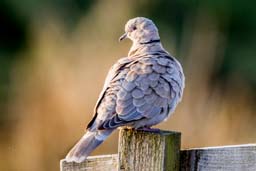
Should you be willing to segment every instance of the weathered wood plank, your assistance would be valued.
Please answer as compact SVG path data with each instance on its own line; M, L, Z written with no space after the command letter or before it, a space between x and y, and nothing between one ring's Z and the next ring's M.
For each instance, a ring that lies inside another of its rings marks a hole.
M113 171L117 170L118 160L118 155L116 154L111 154L113 155L108 155L92 156L88 157L87 160L81 163L70 162L66 162L64 159L60 161L60 165L61 171Z
M256 171L256 144L244 144L246 145L227 146L204 148L184 150L181 151L181 171L199 171L197 170L204 171Z
M138 171L179 171L179 160L180 144L181 134L177 132L166 131L152 132L137 130L121 129L119 136L119 145L118 149L119 161L118 169L122 171L133 171L137 170Z

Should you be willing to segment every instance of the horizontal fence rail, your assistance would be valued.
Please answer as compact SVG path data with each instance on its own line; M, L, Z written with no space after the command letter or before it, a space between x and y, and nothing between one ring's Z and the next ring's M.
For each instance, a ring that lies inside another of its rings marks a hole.
M215 171L256 171L256 145L254 144L247 144L245 145L226 146L218 147L202 148L185 150L181 151L181 171L198 171L196 170Z
M90 156L87 159L87 160L81 163L70 162L66 162L64 159L60 161L61 167L61 171L112 171L117 169L118 161L118 155L116 154L111 154L113 155L108 155Z

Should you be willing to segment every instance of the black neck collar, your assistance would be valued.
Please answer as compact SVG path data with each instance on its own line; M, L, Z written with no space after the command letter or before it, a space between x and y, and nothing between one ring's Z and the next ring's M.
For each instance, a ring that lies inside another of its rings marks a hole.
M155 39L157 40L151 40L147 42L143 42L139 44L148 44L160 42L160 39Z

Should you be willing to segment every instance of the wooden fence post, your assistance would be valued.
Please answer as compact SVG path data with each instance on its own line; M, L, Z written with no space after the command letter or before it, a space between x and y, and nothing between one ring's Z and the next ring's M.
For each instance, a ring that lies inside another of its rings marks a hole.
M136 171L134 170L142 171L147 170L154 171L179 171L180 151L181 134L177 132L166 131L152 132L136 130L122 129L119 135L119 149L118 147L119 162L118 169L121 171Z
M87 158L87 160L81 163L67 162L64 160L60 160L60 165L61 171L112 171L116 170L125 171L142 171L146 170L155 171L179 171L179 161L181 134L177 132L165 131L161 130L157 132L143 131L139 130L121 129L119 135L119 150L118 154L97 156L91 156Z

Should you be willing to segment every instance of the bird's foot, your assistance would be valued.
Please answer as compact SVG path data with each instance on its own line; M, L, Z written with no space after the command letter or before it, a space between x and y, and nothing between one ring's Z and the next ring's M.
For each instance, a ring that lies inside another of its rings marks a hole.
M160 129L156 128L145 127L141 127L141 128L136 129L139 130L150 132L157 133L161 132Z

